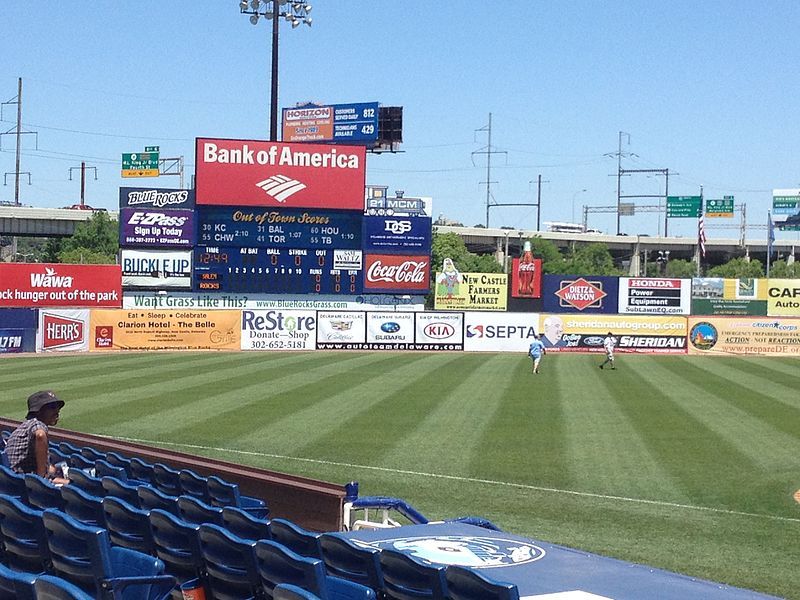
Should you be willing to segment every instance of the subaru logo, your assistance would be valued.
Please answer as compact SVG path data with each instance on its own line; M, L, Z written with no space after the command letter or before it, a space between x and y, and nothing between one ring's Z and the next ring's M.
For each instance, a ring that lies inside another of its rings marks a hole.
M400 325L395 322L385 322L380 327L381 331L385 333L397 333L400 329Z

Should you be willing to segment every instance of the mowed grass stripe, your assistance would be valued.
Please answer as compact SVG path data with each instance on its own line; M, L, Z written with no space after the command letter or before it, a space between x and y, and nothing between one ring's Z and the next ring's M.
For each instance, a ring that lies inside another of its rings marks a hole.
M685 385L675 373L662 367L656 369L652 365L674 364L682 359L667 356L656 362L649 357L629 356L613 375L620 374L625 370L626 378L601 378L608 392L636 429L663 470L669 473L672 479L694 504L713 503L717 496L716 490L709 490L709 476L707 465L714 464L720 476L732 477L743 470L753 470L756 464L731 441L725 433L716 431L712 425L698 418L690 409L693 400L704 394ZM691 399L686 407L686 398Z
M581 365L566 369L562 386L570 390L562 400L565 415L570 463L569 467L575 481L574 488L599 493L685 502L692 498L685 489L681 478L664 464L660 447L654 446L649 438L650 432L642 428L641 418L629 406L620 403L618 397L622 390L632 390L633 403L639 404L636 391L642 389L644 363L629 361L615 370L598 368L601 356L583 356L578 359Z
M394 392L394 381L413 380L424 380L449 360L458 360L458 355L428 357L422 354L388 355L373 353L364 357L372 359L372 363L352 372L341 370L332 373L328 381L320 382L300 409L282 413L272 418L267 433L252 432L244 434L234 441L237 447L249 448L256 447L273 453L294 455L321 438L336 431L347 436L341 425L352 415L356 415L368 410ZM381 439L376 452L393 442L387 430L395 431L394 425L386 421L383 430L350 431L350 435L369 435L373 441Z
M741 388L744 396L753 394L781 402L795 410L795 414L800 418L800 396L797 392L800 388L800 361L795 361L795 368L793 372L786 372L783 367L779 369L772 369L767 363L754 361L744 357L704 361L696 361L692 364L699 368L707 370L716 376Z

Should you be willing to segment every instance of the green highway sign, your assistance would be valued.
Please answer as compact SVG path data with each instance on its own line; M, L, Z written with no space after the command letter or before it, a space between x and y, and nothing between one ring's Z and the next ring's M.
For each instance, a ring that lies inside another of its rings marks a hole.
M159 152L145 152L143 153L126 153L122 154L122 177L157 177L159 174Z
M668 196L667 201L667 218L697 218L701 216L702 204L702 196Z
M772 210L773 214L794 214L800 210L800 198L791 196L773 196L773 201Z
M157 153L161 150L159 146L146 146L145 149L145 153Z
M708 217L734 217L734 196L724 196L723 199L707 199L705 202L705 215Z

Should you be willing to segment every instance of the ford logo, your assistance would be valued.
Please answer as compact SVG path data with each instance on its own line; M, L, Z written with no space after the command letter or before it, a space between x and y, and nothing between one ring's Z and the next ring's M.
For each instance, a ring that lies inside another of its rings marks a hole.
M584 343L588 346L599 346L603 345L603 338L598 336L594 336L592 337L587 337L583 339Z
M381 331L385 333L397 333L400 329L400 325L395 322L385 322L380 327Z

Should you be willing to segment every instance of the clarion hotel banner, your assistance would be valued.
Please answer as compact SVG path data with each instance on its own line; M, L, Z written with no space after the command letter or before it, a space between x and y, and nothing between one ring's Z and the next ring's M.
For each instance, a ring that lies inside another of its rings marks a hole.
M25 263L0 263L0 307L120 307L122 299L121 286L121 271L119 265L88 265Z

